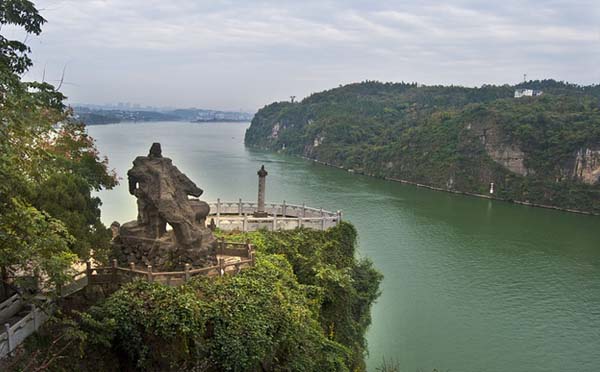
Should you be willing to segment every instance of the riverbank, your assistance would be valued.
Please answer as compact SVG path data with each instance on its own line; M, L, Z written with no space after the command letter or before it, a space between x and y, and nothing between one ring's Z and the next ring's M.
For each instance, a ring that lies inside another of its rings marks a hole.
M533 203L525 201L501 199L488 195L467 192L463 191L447 189L396 178L388 177L381 177L376 175L363 172L358 172L352 169L321 161L303 156L299 156L300 158L314 162L319 164L344 170L348 172L386 180L410 185L435 191L439 191L456 194L493 200L505 202L532 207L556 210L559 211L579 214L593 216L600 216L600 214L591 212L548 205Z

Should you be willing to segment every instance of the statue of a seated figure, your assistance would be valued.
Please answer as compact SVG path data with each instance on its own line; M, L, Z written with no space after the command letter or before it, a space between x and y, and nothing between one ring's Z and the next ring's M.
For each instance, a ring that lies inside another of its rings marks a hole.
M215 241L211 231L204 226L209 210L208 204L197 199L189 199L188 195L198 198L204 191L173 165L171 159L163 157L160 144L155 142L151 147L148 156L138 156L133 162L133 167L128 172L129 192L137 198L138 210L138 218L121 226L118 241L128 259L137 258L133 262L139 261L164 267L166 261L179 263L186 262L196 263L201 256L207 256ZM173 228L173 235L167 231L167 223ZM165 257L166 250L171 252Z

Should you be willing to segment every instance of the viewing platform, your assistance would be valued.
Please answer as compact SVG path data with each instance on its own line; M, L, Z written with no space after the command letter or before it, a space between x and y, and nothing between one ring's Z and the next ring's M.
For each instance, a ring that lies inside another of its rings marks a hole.
M282 204L274 203L264 203L264 208L261 212L260 217L256 216L259 209L258 203L240 200L236 201L222 201L218 198L216 202L209 202L210 212L207 217L207 222L224 231L238 231L245 232L266 229L271 231L284 230L291 230L302 227L318 230L324 230L338 225L342 219L341 211L332 212L321 208L317 209L305 205L287 204L284 200Z

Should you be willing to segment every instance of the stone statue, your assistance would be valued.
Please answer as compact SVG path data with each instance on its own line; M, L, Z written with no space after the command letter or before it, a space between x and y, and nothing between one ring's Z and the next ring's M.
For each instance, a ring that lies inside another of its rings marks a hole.
M171 159L163 157L160 144L153 143L147 156L138 156L133 162L133 166L128 172L129 192L137 198L138 212L137 220L123 224L119 231L119 239L115 239L116 245L120 247L124 254L119 258L121 262L126 255L126 261L143 263L161 267L170 262L172 267L184 263L203 264L214 249L215 241L211 231L204 224L209 211L208 204L197 199L191 199L187 196L198 197L204 192L174 165ZM167 230L167 224L172 227L172 232Z

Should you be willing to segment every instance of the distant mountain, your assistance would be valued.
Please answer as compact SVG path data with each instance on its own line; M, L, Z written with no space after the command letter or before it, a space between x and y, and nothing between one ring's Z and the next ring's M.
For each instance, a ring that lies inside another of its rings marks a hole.
M499 199L551 206L600 214L600 86L580 86L552 80L531 81L514 86L484 86L477 88L450 86L420 86L416 84L368 82L353 84L314 94L297 103L279 102L268 105L257 112L245 136L246 145L307 157L321 162L370 175L426 185L437 189L483 195ZM514 98L516 92L542 90L541 96Z
M253 114L243 112L223 111L199 109L194 108L188 109L178 109L162 111L133 110L129 109L108 109L85 106L75 106L74 109L75 116L87 125L97 125L124 122L145 122L168 121L207 122L227 122L238 121L243 122L252 120Z

